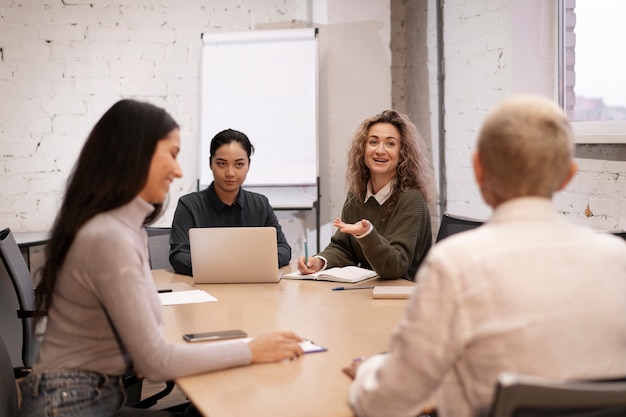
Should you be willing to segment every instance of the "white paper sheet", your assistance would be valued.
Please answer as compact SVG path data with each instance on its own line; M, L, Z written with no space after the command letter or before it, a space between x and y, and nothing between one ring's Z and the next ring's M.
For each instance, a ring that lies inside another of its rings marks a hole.
M163 306L168 305L185 304L200 303L217 301L217 298L202 290L191 290L187 291L176 291L158 294L161 300L161 303Z

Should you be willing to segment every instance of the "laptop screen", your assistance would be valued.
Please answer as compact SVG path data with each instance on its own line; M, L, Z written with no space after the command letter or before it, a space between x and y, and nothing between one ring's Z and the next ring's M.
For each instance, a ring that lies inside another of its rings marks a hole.
M224 228L190 228L189 233L193 277L196 283L234 283L257 282L278 282L280 278L278 263L278 254L276 229L272 227L226 227Z

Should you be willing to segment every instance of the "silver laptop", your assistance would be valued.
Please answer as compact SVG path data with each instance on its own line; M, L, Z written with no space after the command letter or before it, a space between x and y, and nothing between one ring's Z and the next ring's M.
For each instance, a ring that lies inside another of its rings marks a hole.
M242 283L265 282L278 282L281 276L278 266L277 239L275 227L223 227L221 228L191 228L189 231L190 247L193 276L196 283Z

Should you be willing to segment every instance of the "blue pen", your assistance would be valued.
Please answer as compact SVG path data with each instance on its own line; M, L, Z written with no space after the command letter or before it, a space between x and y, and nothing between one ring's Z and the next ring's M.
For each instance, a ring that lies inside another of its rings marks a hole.
M308 266L308 249L307 240L305 237L304 241L304 245L305 259L305 266L309 267Z
M355 290L358 289L372 289L375 287L373 286L355 286L353 287L336 287L332 288L332 291Z

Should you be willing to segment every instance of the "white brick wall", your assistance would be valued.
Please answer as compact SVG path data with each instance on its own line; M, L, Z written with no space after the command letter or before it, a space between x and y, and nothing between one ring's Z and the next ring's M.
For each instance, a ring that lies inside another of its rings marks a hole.
M332 232L330 221L339 214L345 195L343 185L347 142L360 120L390 106L389 38L390 34L389 4L381 1L271 0L110 0L71 0L48 2L37 0L0 0L0 227L10 227L16 232L49 230L60 202L65 181L93 124L117 100L130 96L165 107L181 125L182 149L179 158L186 176L174 182L170 192L170 203L159 225L169 225L178 196L196 190L201 43L200 33L315 26L320 28L320 103L320 174L322 178L322 246L326 245ZM315 242L314 217L312 212L277 212L296 258L302 251L302 234Z
M129 0L125 1L75 0L62 2L22 1L1 1L0 11L0 227L12 227L15 232L47 230L52 223L61 198L65 181L86 137L96 120L116 101L123 97L133 97L165 107L182 126L183 148L180 157L186 176L173 185L171 203L163 222L169 222L178 196L195 189L197 128L198 124L201 32L227 30L251 30L267 24L285 28L304 24L302 18L310 18L308 1L288 0L278 3L272 0L257 0L250 2L175 0Z
M446 144L447 206L449 212L484 219L492 212L483 202L477 187L473 183L473 176L470 159L481 122L487 111L510 94L523 92L543 94L556 100L556 34L556 3L539 0L526 0L522 3L511 0L466 0L462 2L445 2L444 23L445 40ZM601 230L626 229L626 179L622 179L626 170L626 153L621 145L578 145L577 151L579 171L567 188L555 197L556 206L572 221Z
M490 211L484 204L473 178L471 156L478 131L484 115L510 91L511 53L511 24L508 1L491 2L484 0L470 0L445 5L444 10L445 95L446 163L445 171L447 180L447 211L454 214L459 214L470 217L486 218Z
M5 0L0 3L0 226L19 231L47 230L54 218L66 179L87 134L100 115L121 97L135 97L165 107L181 125L183 144L180 160L187 176L175 182L171 191L171 204L160 224L169 224L177 198L195 188L201 42L200 32L302 27L313 24L320 28L320 171L322 179L322 247L332 232L329 222L339 213L344 197L343 181L348 138L362 119L392 104L410 115L431 145L433 164L437 166L438 159L435 0L391 0L393 18L389 18L389 4L375 0L346 2L342 0L244 0L239 2L188 0L71 0L63 2L43 2L39 0ZM511 92L533 87L549 94L556 88L542 79L519 81L527 74L517 74L514 53L517 7L552 3L539 0L467 0L444 2L446 171L447 179L447 209L452 213L484 218L490 213L473 181L471 154L479 127L486 112ZM609 145L585 150L585 157L579 159L581 169L573 181L556 199L559 208L572 220L601 229L626 228L626 222L622 220L626 199L625 157ZM302 213L278 213L282 223L296 235L313 227L310 217ZM294 243L294 255L299 255L299 244ZM528 29L532 23L525 20L520 25ZM540 50L550 43L543 38Z

